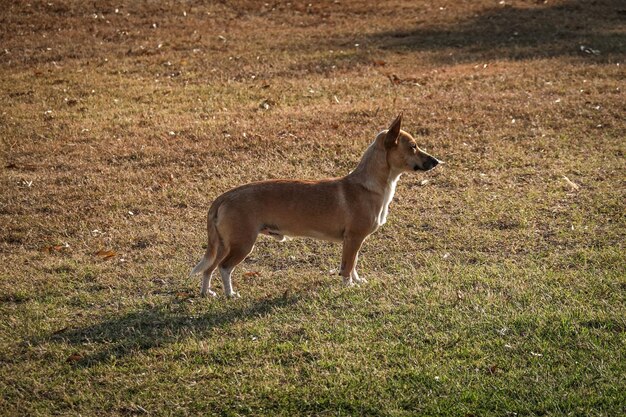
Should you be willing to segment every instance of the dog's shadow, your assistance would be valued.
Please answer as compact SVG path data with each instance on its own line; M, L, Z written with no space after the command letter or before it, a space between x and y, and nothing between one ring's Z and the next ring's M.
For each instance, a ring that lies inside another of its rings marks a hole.
M257 318L278 310L293 306L302 300L302 295L284 295L255 300L249 303L242 301L231 302L220 299L208 303L207 312L199 315L191 313L189 309L181 308L180 301L174 300L109 318L95 324L59 331L34 341L35 344L52 342L65 343L76 346L76 351L67 360L77 367L90 367L100 363L113 362L135 353L166 345L191 335L209 335L212 329L225 327L232 323Z

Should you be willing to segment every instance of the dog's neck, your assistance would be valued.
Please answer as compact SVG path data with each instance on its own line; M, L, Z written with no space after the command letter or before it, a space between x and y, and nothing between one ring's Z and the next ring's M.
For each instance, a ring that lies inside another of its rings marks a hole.
M397 181L402 173L391 168L387 160L387 153L381 140L379 135L375 141L368 147L356 168L347 176L363 185L366 189L379 194L386 194L390 188L394 188Z

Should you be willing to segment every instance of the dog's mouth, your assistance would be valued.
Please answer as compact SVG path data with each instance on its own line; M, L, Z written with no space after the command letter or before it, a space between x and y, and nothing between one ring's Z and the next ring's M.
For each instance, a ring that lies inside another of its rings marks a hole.
M432 166L424 167L417 164L415 164L413 168L414 171L420 171L425 172L430 170L434 168L434 166Z

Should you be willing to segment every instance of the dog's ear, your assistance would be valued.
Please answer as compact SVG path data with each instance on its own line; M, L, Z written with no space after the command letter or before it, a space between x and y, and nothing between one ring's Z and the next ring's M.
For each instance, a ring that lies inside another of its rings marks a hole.
M402 117L402 113L400 113L390 126L386 135L384 143L386 148L390 148L396 145L399 136L401 125Z

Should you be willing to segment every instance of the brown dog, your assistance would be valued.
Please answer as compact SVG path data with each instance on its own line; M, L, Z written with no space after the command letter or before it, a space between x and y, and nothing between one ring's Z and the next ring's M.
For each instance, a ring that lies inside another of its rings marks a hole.
M213 202L208 213L208 245L205 255L190 274L203 273L201 295L216 295L210 288L212 273L219 266L226 297L239 296L232 288L231 276L233 269L251 252L259 232L281 240L286 236L303 236L344 243L340 272L345 284L349 286L367 281L358 276L355 268L359 249L365 239L386 221L389 205L393 197L398 179L405 172L430 170L440 163L437 159L419 149L413 137L400 129L402 115L398 115L387 131L379 133L372 144L368 147L356 169L344 177L316 181L294 180L274 180L251 183L232 189L221 195Z

